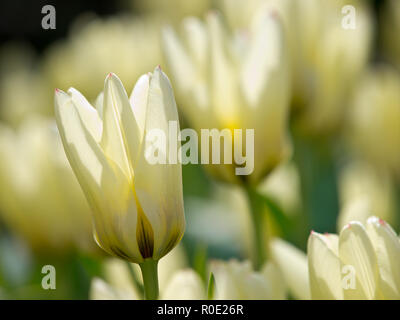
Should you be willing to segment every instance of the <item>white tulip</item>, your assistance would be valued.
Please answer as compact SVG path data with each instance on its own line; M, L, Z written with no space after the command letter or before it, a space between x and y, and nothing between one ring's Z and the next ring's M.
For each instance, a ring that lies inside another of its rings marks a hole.
M129 99L120 80L113 74L109 74L105 80L104 95L95 108L76 90L72 88L66 93L56 89L55 108L57 122L67 156L92 208L96 241L109 254L137 263L142 263L147 257L156 261L165 255L181 240L185 226L183 206L181 164L150 164L145 157L145 152L151 143L145 139L145 133L152 129L158 129L168 134L168 121L179 121L173 92L168 77L157 67L154 72L141 76Z

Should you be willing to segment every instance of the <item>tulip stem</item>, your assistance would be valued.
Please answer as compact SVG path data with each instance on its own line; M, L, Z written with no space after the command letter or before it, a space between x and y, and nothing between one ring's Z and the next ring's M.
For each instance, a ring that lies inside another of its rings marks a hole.
M250 207L251 215L253 226L253 248L252 259L255 270L260 270L267 257L267 239L266 232L265 213L266 215L264 202L255 189L249 186L245 188Z
M138 276L133 268L133 266L131 262L126 261L126 262L128 269L130 275L135 288L141 294L143 294L144 287L143 286L140 282L138 278Z
M157 300L159 295L158 274L158 260L154 260L151 258L147 258L141 263L139 265L142 273L144 289L144 296L145 300Z

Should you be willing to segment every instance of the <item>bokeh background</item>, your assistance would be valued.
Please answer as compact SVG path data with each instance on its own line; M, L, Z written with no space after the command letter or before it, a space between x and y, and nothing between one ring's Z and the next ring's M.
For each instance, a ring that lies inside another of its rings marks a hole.
M89 209L66 159L58 137L53 117L53 94L55 88L67 89L72 85L93 102L101 90L106 73L113 72L119 76L129 92L140 75L152 70L159 64L169 73L161 47L161 30L167 23L178 29L184 17L194 15L203 18L209 10L220 10L231 32L245 29L247 17L258 10L261 0L244 1L212 0L51 1L3 0L0 4L0 298L11 299L84 299L88 298L91 277L103 275L105 258L92 239ZM400 211L400 1L366 1L359 1L368 9L367 40L361 35L352 39L354 47L331 37L329 47L316 42L308 59L298 62L314 71L318 76L300 80L301 85L293 86L288 127L292 148L291 154L261 182L258 188L268 205L268 233L283 238L305 252L309 231L335 232L351 218L364 219L363 212L367 211L386 219L399 231ZM244 258L248 256L251 224L248 220L248 204L240 188L217 181L208 175L200 165L183 165L184 198L187 228L182 244L189 265L206 278L206 261L211 258ZM42 266L55 265L57 272L57 290L42 290ZM43 30L41 9L46 3L56 7L56 30ZM340 46L351 47L335 56L328 55ZM318 60L332 62L326 71ZM190 126L190 121L182 117L182 127ZM295 29L288 32L296 37Z

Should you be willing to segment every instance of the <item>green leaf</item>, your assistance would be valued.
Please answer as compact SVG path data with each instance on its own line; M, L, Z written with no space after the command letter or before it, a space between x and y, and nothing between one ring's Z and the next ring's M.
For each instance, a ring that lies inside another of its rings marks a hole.
M215 288L215 279L213 273L211 272L210 274L208 286L208 290L207 294L208 300L212 300L214 296Z

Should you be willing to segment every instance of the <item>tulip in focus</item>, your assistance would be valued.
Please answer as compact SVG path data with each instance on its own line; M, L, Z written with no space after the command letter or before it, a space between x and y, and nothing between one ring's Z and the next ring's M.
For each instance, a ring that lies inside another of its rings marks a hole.
M308 241L308 260L311 295L312 299L391 299L400 299L400 240L389 224L381 219L371 216L365 225L355 221L351 222L343 228L339 235L331 234L320 234L312 231Z
M140 265L142 270L147 298L158 298L157 261L168 253L182 238L185 226L183 206L181 164L149 164L145 155L151 144L145 137L146 132L155 129L161 130L168 136L168 121L179 121L173 91L167 77L158 66L154 72L141 76L135 86L129 99L121 82L115 74L109 74L105 80L104 95L94 107L76 90L72 88L66 93L56 89L55 108L57 122L67 156L91 207L93 212L94 232L97 243L108 253L115 256Z

